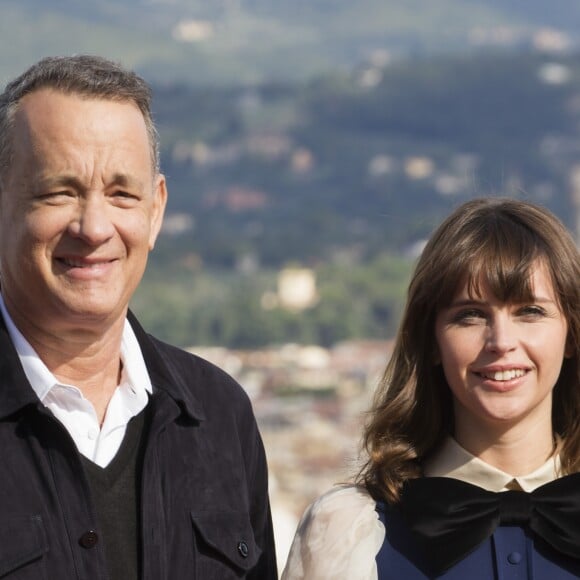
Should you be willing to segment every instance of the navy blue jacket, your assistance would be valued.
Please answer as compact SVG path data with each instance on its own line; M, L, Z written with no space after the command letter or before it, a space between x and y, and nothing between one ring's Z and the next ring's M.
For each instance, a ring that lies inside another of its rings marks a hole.
M154 389L149 403L151 419L143 459L141 500L142 580L222 580L235 579L268 580L277 578L272 528L267 491L267 470L263 446L247 396L233 379L210 363L146 335L131 315L130 320L142 350ZM0 330L0 577L12 580L107 580L106 564L94 505L78 451L67 431L39 401L28 382L2 320Z

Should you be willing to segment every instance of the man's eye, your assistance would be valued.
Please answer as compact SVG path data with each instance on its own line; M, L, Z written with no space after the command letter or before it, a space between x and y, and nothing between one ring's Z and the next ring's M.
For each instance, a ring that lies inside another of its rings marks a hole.
M37 196L37 199L51 203L57 203L60 201L65 201L74 197L75 196L74 192L66 190L62 190L60 191L56 191L44 193Z
M124 190L118 190L112 193L112 198L119 201L117 202L121 203L126 204L129 203L134 203L139 200L139 196L137 194Z

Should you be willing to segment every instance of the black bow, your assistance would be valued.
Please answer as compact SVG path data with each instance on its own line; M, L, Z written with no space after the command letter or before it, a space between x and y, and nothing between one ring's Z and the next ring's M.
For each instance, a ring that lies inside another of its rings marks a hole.
M492 535L498 525L517 525L528 528L558 551L574 558L580 558L580 472L556 480L540 487L530 493L520 491L490 492L478 487L455 479L443 477L424 477L407 481L404 485L399 506L402 514L423 551L434 572L440 574L461 560Z

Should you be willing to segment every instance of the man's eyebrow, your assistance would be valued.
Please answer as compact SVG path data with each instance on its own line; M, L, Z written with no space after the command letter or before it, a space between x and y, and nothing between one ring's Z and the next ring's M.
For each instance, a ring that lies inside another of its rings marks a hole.
M119 173L114 174L110 184L130 188L138 188L142 187L142 183L140 180L128 175Z
M85 187L82 181L74 175L63 174L61 175L49 176L40 180L39 185L43 188L61 186L65 186L77 189L84 189ZM143 186L140 180L128 175L121 173L115 173L107 186L114 185L130 188L138 188Z
M62 174L62 175L49 176L40 180L40 186L45 187L66 186L76 188L81 187L82 185L79 179L73 175Z

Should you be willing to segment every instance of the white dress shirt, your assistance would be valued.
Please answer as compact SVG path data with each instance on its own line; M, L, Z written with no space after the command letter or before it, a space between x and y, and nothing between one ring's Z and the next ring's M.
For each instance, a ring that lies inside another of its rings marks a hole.
M121 344L120 356L123 366L120 382L115 391L108 405L102 426L100 426L95 409L90 401L85 398L78 387L60 382L49 370L29 343L15 326L0 294L0 308L10 336L15 347L28 380L40 400L66 428L81 454L101 467L106 467L114 457L121 446L128 422L146 407L152 386L139 345L129 322L125 320Z

